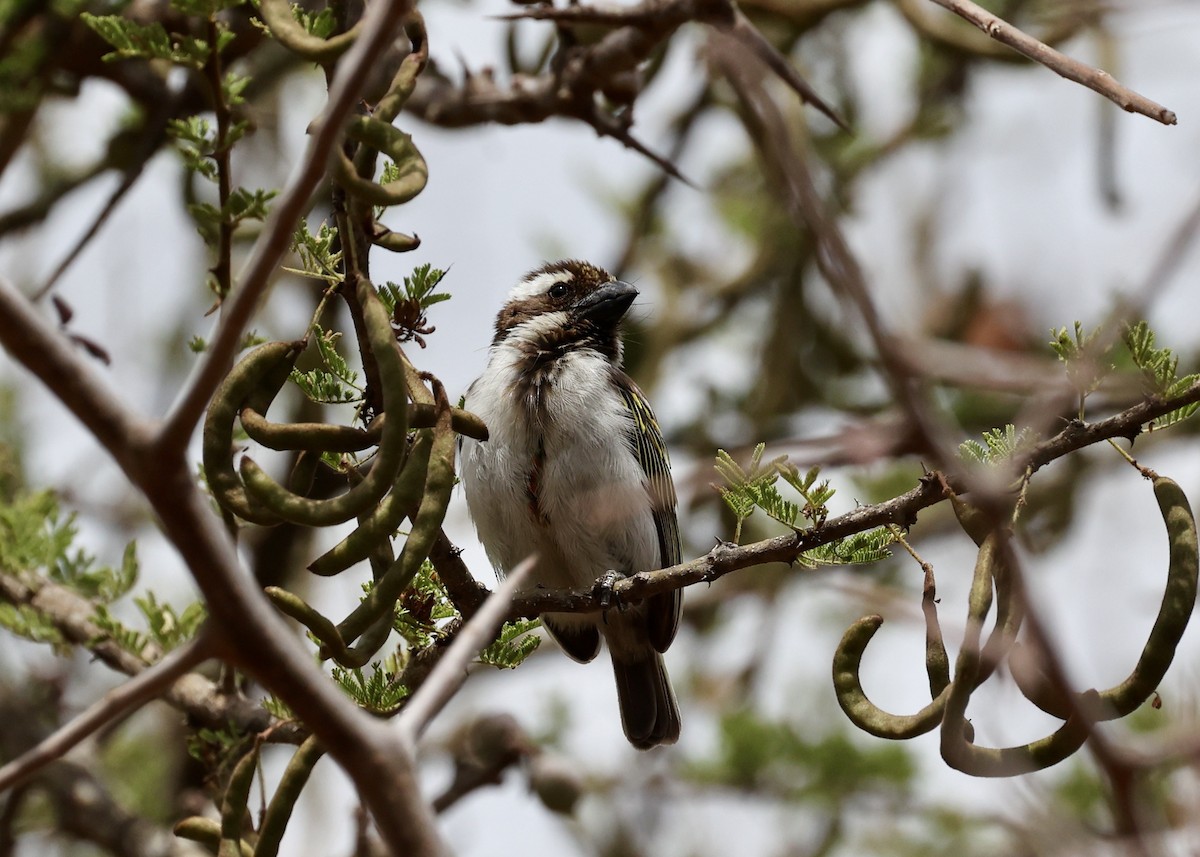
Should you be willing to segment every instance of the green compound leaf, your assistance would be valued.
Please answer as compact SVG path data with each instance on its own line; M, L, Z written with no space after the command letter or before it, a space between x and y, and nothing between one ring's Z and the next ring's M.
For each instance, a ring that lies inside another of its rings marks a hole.
M351 369L337 348L337 341L341 335L338 331L326 331L318 324L314 324L315 341L323 366L303 372L293 369L290 379L314 402L329 404L342 404L362 401L363 391L358 382L358 373Z
M102 56L107 63L130 59L160 59L199 70L207 63L211 50L207 41L186 35L168 33L161 23L156 22L143 26L118 15L94 15L86 12L81 15L81 20L116 50Z
M1010 459L1036 441L1035 435L1027 428L1023 428L1018 432L1013 424L1008 424L1003 428L996 428L983 432L983 443L970 439L960 444L959 453L963 459L986 465L992 465Z
M287 268L289 271L324 281L330 285L335 285L341 282L340 265L342 258L341 250L336 250L338 233L337 229L322 222L315 235L310 231L306 222L302 221L293 236L293 250L298 257L301 265L299 269Z
M1190 374L1181 378L1178 374L1178 357L1169 348L1155 348L1155 334L1144 320L1126 327L1123 333L1123 340L1135 365L1142 371L1147 391L1167 398L1180 395L1191 387L1200 377L1196 374ZM1152 429L1162 429L1183 421L1200 409L1200 403L1192 403L1153 420Z
M802 565L812 568L822 565L856 565L873 563L891 557L892 553L889 548L896 540L895 536L886 526L852 535L805 552L796 560Z
M497 640L482 650L477 658L480 663L504 669L512 669L517 667L540 646L541 637L528 633L541 625L539 620L519 620L514 622L505 623Z
M393 623L393 628L407 643L412 650L430 645L440 628L449 620L457 617L458 613L430 561L425 559L413 580L396 605ZM369 592L370 584L363 588Z
M372 713L383 716L388 716L397 712L409 695L409 689L399 682L398 674L382 667L378 662L371 664L371 671L368 676L361 668L349 669L335 666L332 670L333 678L356 704Z
M813 526L820 527L828 516L828 502L836 493L827 480L818 482L820 471L816 466L802 475L783 455L766 463L762 462L765 445L760 443L753 450L748 470L743 468L724 450L718 450L714 467L726 484L715 486L736 519L734 541L739 541L743 522L758 508L771 518L789 527L796 528L801 515ZM785 483L796 491L804 501L803 505L786 498L779 492L777 484L781 476Z

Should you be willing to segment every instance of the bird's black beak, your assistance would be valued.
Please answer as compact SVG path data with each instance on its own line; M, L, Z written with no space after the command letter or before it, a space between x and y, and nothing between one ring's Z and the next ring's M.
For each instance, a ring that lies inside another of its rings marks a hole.
M573 310L578 317L587 319L603 326L615 326L625 314L639 293L635 287L622 281L615 281L603 285L580 300L574 305Z

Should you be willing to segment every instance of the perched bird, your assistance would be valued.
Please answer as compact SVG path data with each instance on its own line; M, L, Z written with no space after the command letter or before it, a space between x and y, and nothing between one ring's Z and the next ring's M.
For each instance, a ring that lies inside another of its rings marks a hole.
M625 575L675 565L681 560L675 496L664 439L644 394L622 370L621 321L638 293L634 287L585 262L570 260L551 263L528 274L512 291L498 315L486 370L469 388L465 405L487 422L490 437L486 442L463 439L461 476L471 517L490 560L501 575L535 552L538 558L529 586L537 588L586 588L611 571ZM624 732L633 746L644 749L678 740L680 716L662 656L677 632L681 603L679 590L601 614L546 614L543 625L569 656L584 663L596 657L604 637L613 663Z

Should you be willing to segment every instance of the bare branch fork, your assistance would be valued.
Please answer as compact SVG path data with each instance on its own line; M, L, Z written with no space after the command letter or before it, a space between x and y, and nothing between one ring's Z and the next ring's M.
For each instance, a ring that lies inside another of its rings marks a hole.
M968 0L931 0L936 4L950 11L974 25L992 39L1045 66L1065 78L1083 85L1104 96L1126 111L1144 115L1166 125L1176 125L1177 118L1174 112L1124 86L1103 71L1071 58L1023 32L987 10Z

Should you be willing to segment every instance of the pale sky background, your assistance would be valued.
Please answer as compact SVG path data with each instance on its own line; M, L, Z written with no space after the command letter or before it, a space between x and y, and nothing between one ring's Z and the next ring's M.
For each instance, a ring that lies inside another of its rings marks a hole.
M1100 320L1117 292L1138 287L1173 230L1200 195L1197 123L1200 105L1200 6L1161 1L1109 19L1122 38L1121 81L1177 111L1180 125L1169 129L1140 116L1118 115L1118 173L1126 204L1118 214L1103 208L1095 179L1099 96L1037 67L996 68L974 78L965 130L948 140L913 148L863 178L848 230L884 315L898 332L917 327L931 284L918 281L906 225L912 208L936 211L938 273L951 285L970 269L983 269L996 293L1026 299L1035 330ZM640 157L574 123L447 133L401 117L430 165L427 191L388 218L395 229L419 232L423 247L410 255L373 257L376 280L395 279L425 260L451 270L444 284L454 299L434 308L429 319L440 328L416 359L458 394L484 366L492 318L513 282L546 259L566 255L609 263L622 241L620 221L603 199L627 191L655 169ZM1081 686L1104 686L1125 676L1157 610L1165 575L1166 545L1149 486L1125 468L1084 490L1073 535L1030 565ZM112 384L150 413L163 413L172 391L158 389L146 345L173 337L179 293L191 290L201 248L189 222L174 208L180 166L163 154L59 289L77 310L75 328L100 340L113 352ZM611 675L605 660L580 668L548 647L516 674L478 674L449 709L444 725L465 714L507 710L534 731L545 725L553 704L567 699L576 717L566 750L599 776L631 771L647 782L685 755L702 755L715 741L713 713L683 706L684 731L678 748L638 755L621 738ZM849 594L854 575L827 575L789 592L788 622L777 625L762 701L767 711L824 730L840 719L828 676L832 648L849 621L867 610ZM121 477L68 416L6 358L0 358L3 376L22 386L23 419L32 429L28 468L40 484L65 487L79 502L85 545L105 558L118 559L120 548L91 514L120 492ZM642 818L660 857L700 853L776 853L783 837L811 834L814 828L775 809L668 794L660 816ZM583 854L564 825L524 792L523 777L510 773L503 788L479 791L444 816L446 834L460 855ZM891 6L876 3L852 23L856 82L866 97L859 133L882 138L906 120L906 84L918 49ZM869 691L884 708L912 712L925 703L920 634L914 594L874 641L864 673ZM44 228L0 244L0 276L28 286L52 268L113 187L101 181L71 198ZM1039 782L1061 776L1062 768L1017 781L980 781L948 770L938 757L936 733L915 741L926 775L921 803L949 802L1019 812ZM351 797L326 761L286 841L285 854L344 854L349 846ZM484 14L508 11L508 4L491 0L467 7L441 2L425 8L434 58L453 69L459 55L500 57L502 28ZM84 164L99 152L122 107L111 88L90 84L77 105L48 112L40 127L49 146ZM737 378L740 341L734 337L675 359L653 397L667 433L700 405L693 385L720 370ZM680 684L694 662L736 669L753 651L760 606L733 604L723 630L700 642L684 633L667 658ZM1038 738L1053 726L1008 687L988 688L972 704L980 743L996 746ZM715 230L704 192L674 186L668 208L682 243L711 264L737 268L745 251ZM1198 347L1197 254L1190 254L1149 315L1162 343L1191 354ZM938 569L944 628L955 638L974 555L964 544L933 542L919 546ZM147 581L181 607L194 591L171 551L150 531L138 542ZM680 166L703 187L711 167L745 144L740 127L729 118L707 124L703 142ZM677 49L665 76L639 105L638 135L655 146L654 105L695 84L698 65ZM1200 673L1200 641L1192 628L1164 686L1164 699L1188 704ZM446 526L478 577L492 578L458 495ZM1200 501L1200 455L1176 453L1147 460ZM288 84L286 118L302 129L321 106L316 78ZM340 579L315 586L322 607L347 609L358 590ZM0 666L47 662L43 654L0 642ZM273 294L268 317L304 324L283 287ZM18 174L0 182L0 205L11 206L29 189ZM636 312L656 313L654 279L634 273L642 294ZM1095 59L1095 45L1084 37L1062 47L1074 57ZM425 768L432 794L449 774L435 759ZM580 823L601 830L606 821L585 802ZM186 335L205 333L210 322L191 315ZM834 513L853 507L848 489L834 499ZM676 457L676 473L710 466ZM756 440L736 435L727 447Z

